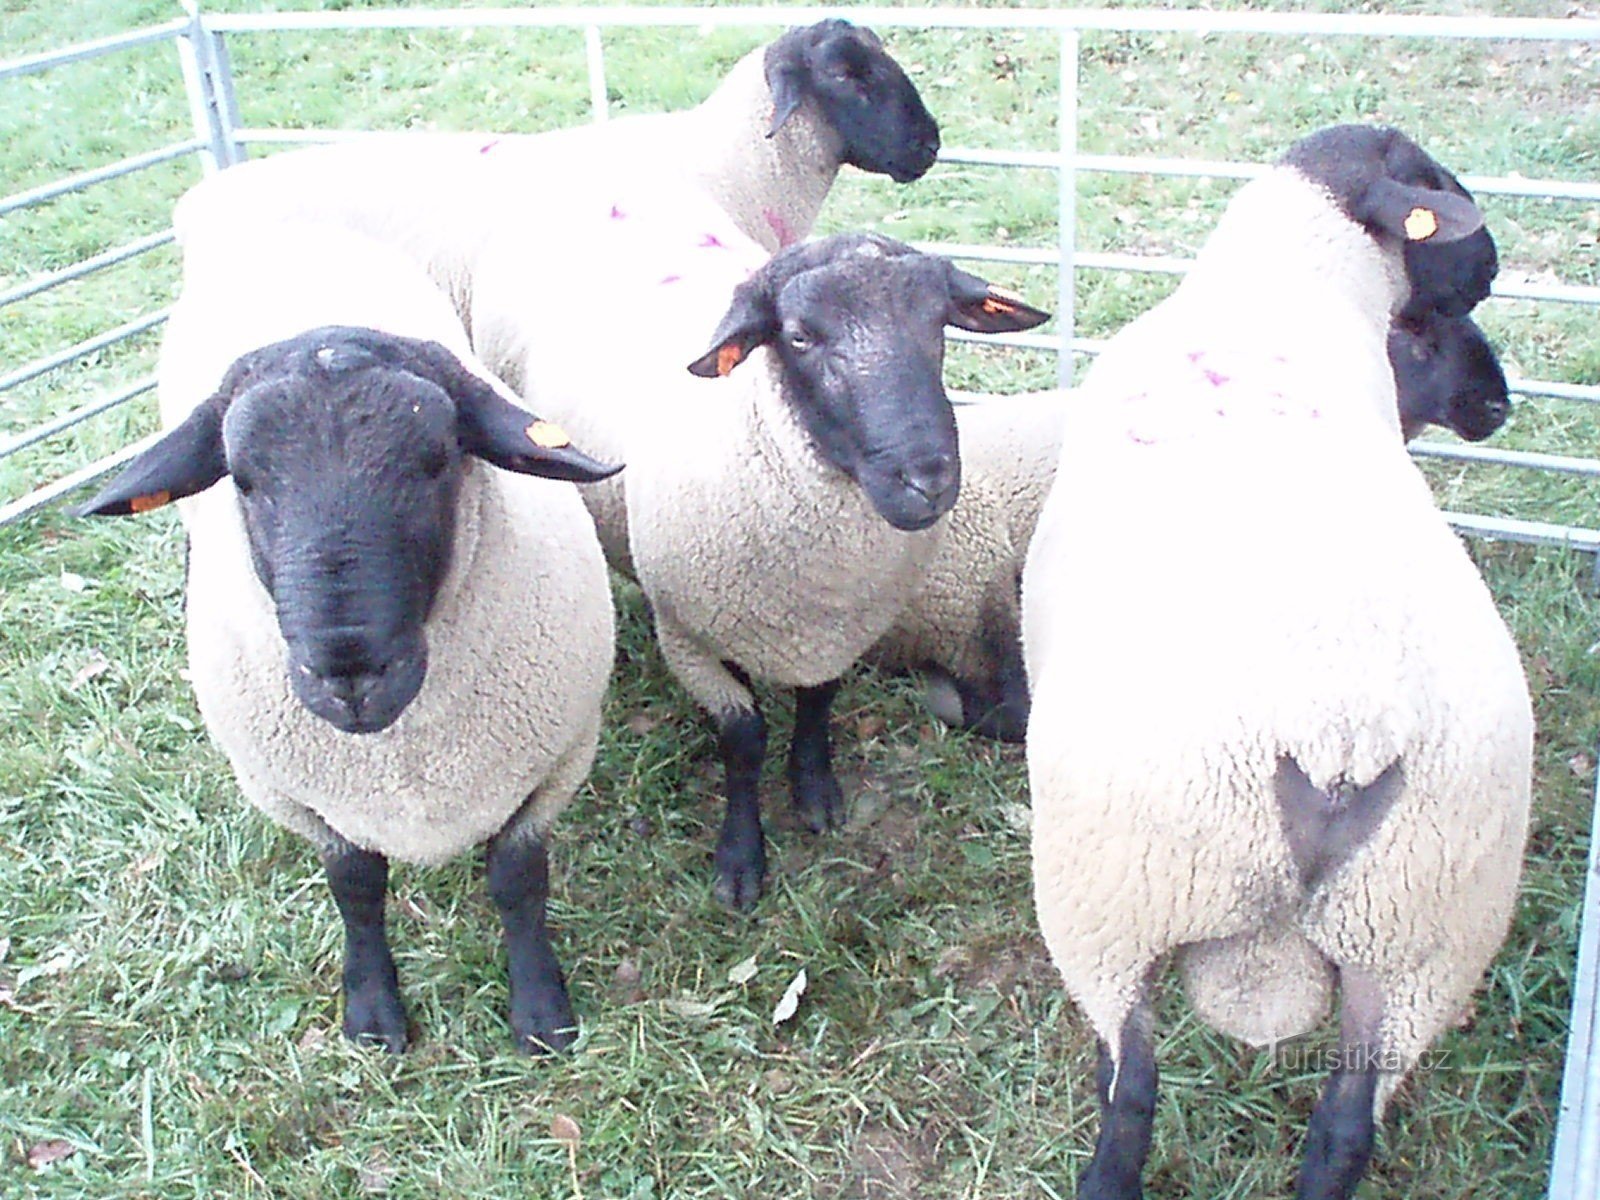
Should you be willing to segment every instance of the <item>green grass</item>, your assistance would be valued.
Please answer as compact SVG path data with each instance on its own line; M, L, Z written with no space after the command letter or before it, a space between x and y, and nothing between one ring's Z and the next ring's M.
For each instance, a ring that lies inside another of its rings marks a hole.
M623 589L620 652L599 761L554 838L553 921L584 1033L572 1058L536 1064L510 1054L497 926L475 864L395 872L391 935L420 1041L399 1061L349 1048L338 1035L339 925L312 853L241 803L222 757L205 739L182 671L182 539L171 516L83 525L54 511L0 533L0 1194L9 1197L818 1197L830 1199L1069 1197L1095 1132L1089 1033L1061 989L1032 924L1022 754L942 730L923 715L907 682L863 675L840 694L838 753L853 816L840 835L816 839L787 821L779 776L769 779L773 886L753 917L728 915L710 899L710 851L720 810L712 738L651 647L637 594ZM1441 1041L1442 1067L1409 1080L1387 1121L1365 1198L1532 1197L1542 1192L1563 1050L1600 712L1599 628L1589 559L1561 551L1478 544L1472 548L1523 651L1540 716L1535 814L1518 919L1464 1026ZM1093 151L1263 158L1296 130L1337 119L1396 120L1466 170L1594 179L1600 147L1593 49L1536 54L1514 47L1101 34L1083 43L1083 141ZM532 129L584 119L586 90L577 35L483 31L241 39L231 48L247 124ZM1146 1194L1239 1197L1286 1193L1318 1082L1204 1030L1167 994L1159 1050L1164 1079ZM0 175L7 193L189 135L171 48L157 47L0 86ZM1049 148L1054 140L1056 47L1048 35L896 32L888 38L944 125L947 145ZM902 237L1051 245L1057 208L1049 174L944 166L913 188L843 175L823 227L870 224ZM160 227L197 169L186 161L0 220L0 288ZM178 275L170 249L0 313L0 371L170 300ZM1228 184L1105 177L1081 186L1082 243L1089 248L1189 253L1230 193ZM692 104L759 34L608 33L611 101L619 112ZM1507 271L1593 284L1600 270L1594 206L1486 199ZM1515 373L1600 383L1593 312L1497 301L1482 316ZM1447 504L1592 523L1594 484L1432 463L1427 468ZM178 15L167 3L85 0L66 9L0 0L0 46L19 54ZM152 370L154 335L0 397L0 437ZM6 499L149 428L148 401L0 466ZM1588 455L1600 431L1585 407L1524 400L1500 441ZM1085 274L1078 289L1082 332L1107 334L1171 286L1162 278ZM951 351L951 382L995 391L1048 384L1054 358L961 348ZM1049 303L1053 271L1003 267L993 276ZM810 981L794 1019L774 1026L771 1009L801 967ZM1449 9L1560 16L1560 5L1524 2ZM25 1156L56 1139L75 1153L40 1171Z

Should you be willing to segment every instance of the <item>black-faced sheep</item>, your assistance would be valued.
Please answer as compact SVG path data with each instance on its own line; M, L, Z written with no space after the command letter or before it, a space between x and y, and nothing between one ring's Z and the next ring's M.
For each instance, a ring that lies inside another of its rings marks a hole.
M1025 565L1023 642L1033 702L1028 741L1036 902L1047 944L1069 990L1100 1033L1102 1129L1080 1198L1137 1198L1155 1101L1150 980L1174 953L1197 1011L1218 1028L1260 1044L1309 1030L1340 991L1341 1053L1312 1117L1297 1193L1301 1200L1346 1200L1371 1157L1375 1123L1401 1076L1461 1009L1503 937L1515 896L1530 792L1531 711L1518 653L1483 583L1404 450L1386 341L1395 314L1442 312L1487 289L1493 253L1478 211L1448 173L1395 130L1342 126L1303 139L1276 168L1238 191L1178 292L1112 339L1080 389L1063 433L1063 456ZM1436 249L1449 269L1417 270Z
M652 604L660 645L672 671L717 723L729 802L716 853L718 896L746 907L760 895L766 866L756 783L765 754L765 725L748 684L754 678L795 687L798 715L787 767L794 805L814 830L838 820L841 790L831 768L828 720L839 678L896 618L939 542L937 523L955 501L962 480L955 419L941 380L945 325L990 333L1031 327L1047 316L944 261L879 236L837 235L782 252L736 289L708 350L690 369L713 380L658 393L639 417L626 484L632 554L640 583Z
M576 1027L545 924L547 831L589 770L614 643L606 574L592 526L574 488L551 480L592 480L614 472L574 449L560 430L515 405L471 361L455 314L417 269L390 250L349 234L284 226L188 247L184 289L163 345L160 397L169 432L80 511L117 516L179 500L190 540L187 622L191 678L208 729L229 757L241 790L260 810L317 845L345 927L344 1032L401 1051L408 1031L382 916L390 858L431 865L486 843L488 887L503 921L510 966L510 1021L523 1049L564 1048ZM341 324L305 330L306 317L385 324L385 330Z

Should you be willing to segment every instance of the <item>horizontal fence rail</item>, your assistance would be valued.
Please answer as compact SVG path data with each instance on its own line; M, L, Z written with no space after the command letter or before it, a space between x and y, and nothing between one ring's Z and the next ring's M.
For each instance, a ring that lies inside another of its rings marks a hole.
M240 121L227 50L228 37L321 32L484 28L563 29L582 33L588 72L588 93L595 120L607 117L603 30L726 27L775 29L841 15L887 29L1031 31L1056 35L1061 52L1059 144L1053 149L946 148L940 158L946 164L1057 173L1060 240L1056 246L927 245L961 259L1059 268L1058 335L1022 334L984 340L953 332L952 339L1059 353L1064 379L1075 355L1095 354L1100 344L1073 331L1078 271L1119 271L1181 275L1190 261L1177 256L1082 252L1076 245L1077 184L1084 176L1117 174L1246 180L1266 169L1258 163L1084 153L1078 146L1079 39L1092 33L1357 38L1600 44L1600 23L1594 20L1261 12L1241 11L744 8L548 8L204 14L188 3L188 18L0 63L0 84L154 45L171 44L189 103L193 137L0 198L0 216L20 212L192 154L203 171L241 161L246 147L330 141L355 135L346 131L249 128ZM1549 1200L1591 1200L1600 1190L1600 1014L1596 978L1600 943L1600 870L1592 847L1570 1044ZM153 330L168 317L163 308L16 367L0 362L0 395ZM1423 442L1412 447L1419 458L1590 477L1600 475L1600 461L1567 455ZM0 290L0 310L171 243L168 228ZM1493 515L1447 512L1456 528L1482 536L1600 551L1600 531ZM0 461L150 391L155 381L141 378L0 441ZM1483 195L1594 203L1600 200L1600 181L1465 175L1462 182ZM153 433L0 507L2 526L114 470L155 440ZM1500 299L1558 305L1600 306L1600 286L1518 279L1509 271L1494 289ZM1600 403L1600 385L1524 378L1511 383L1520 394L1587 404Z

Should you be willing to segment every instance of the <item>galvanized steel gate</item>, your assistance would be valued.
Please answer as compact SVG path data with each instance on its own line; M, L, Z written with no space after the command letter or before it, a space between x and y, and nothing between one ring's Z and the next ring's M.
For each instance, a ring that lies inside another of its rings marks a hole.
M239 162L251 143L328 141L338 131L253 129L242 124L228 54L228 37L290 31L480 27L564 28L582 32L587 55L590 103L595 120L607 116L603 30L622 27L787 26L839 15L868 19L877 28L1027 30L1054 33L1060 45L1059 144L1052 150L1011 151L947 148L940 161L974 166L1049 169L1059 173L1059 241L1054 247L1021 248L981 245L927 246L966 259L1059 266L1058 336L1018 335L1000 341L1061 352L1059 376L1068 378L1074 354L1094 353L1096 343L1074 335L1075 288L1078 271L1183 272L1185 259L1085 252L1076 248L1078 180L1092 172L1247 179L1261 170L1258 164L1086 154L1079 142L1080 41L1093 33L1262 34L1295 37L1448 39L1600 44L1600 21L1274 14L1246 12L896 10L615 8L206 15L188 5L188 18L0 64L0 85L64 66L160 43L173 45L189 103L193 137L0 198L0 217L191 155L207 173ZM1552 1200L1591 1200L1600 1190L1600 850L1592 838L1570 1035L1549 1195ZM7 393L160 326L167 312L159 308L26 363L0 365L0 407ZM0 319L15 305L167 245L174 235L169 227L0 290ZM1441 442L1413 445L1418 456L1562 474L1600 477L1600 459ZM1475 513L1450 513L1464 533L1600 551L1600 529ZM130 383L0 439L1 461L152 390L153 378ZM0 497L0 524L10 523L109 472L154 439L152 435L15 497ZM1600 203L1600 184L1465 174L1462 181L1477 194ZM1600 287L1559 282L1498 285L1494 295L1548 304L1600 307ZM1519 394L1587 405L1600 402L1600 385L1522 378L1511 383Z

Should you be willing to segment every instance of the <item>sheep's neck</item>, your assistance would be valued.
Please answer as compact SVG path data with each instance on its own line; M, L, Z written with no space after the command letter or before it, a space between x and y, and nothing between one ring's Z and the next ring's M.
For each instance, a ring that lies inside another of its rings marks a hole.
M743 233L773 252L802 239L810 232L839 168L837 138L819 118L809 102L802 105L770 140L766 135L772 116L772 102L764 71L764 49L741 59L718 88L696 111L701 129L692 140L704 155L691 170L697 181L729 215Z

